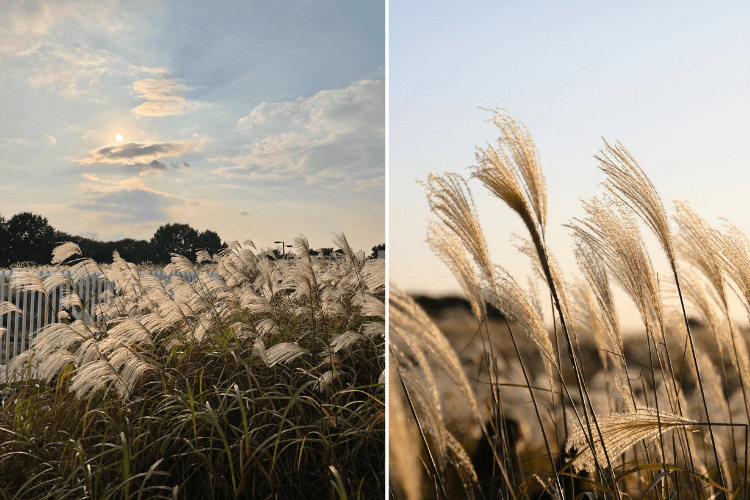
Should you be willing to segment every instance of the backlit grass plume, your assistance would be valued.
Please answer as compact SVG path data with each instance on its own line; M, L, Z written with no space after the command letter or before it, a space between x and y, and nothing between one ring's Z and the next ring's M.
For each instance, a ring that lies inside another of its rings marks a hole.
M676 260L675 252L668 221L663 204L653 184L629 151L618 141L613 145L604 140L605 146L596 157L600 164L600 169L607 175L608 179L604 184L607 190L623 202L629 205L641 218L658 239L672 266L675 266Z
M492 266L489 255L489 251L476 212L476 208L465 180L457 174L446 174L440 176L430 172L427 183L421 183L425 188L430 209L458 238L472 256L479 269L485 277L491 276Z
M470 498L479 491L485 498L535 499L546 493L559 500L572 500L584 495L611 500L637 498L705 500L725 493L727 497L747 497L746 418L750 413L745 392L750 373L745 324L742 329L731 321L725 283L738 294L750 319L750 243L735 227L719 234L682 203L677 205L678 236L672 235L662 201L649 177L622 143L607 143L595 158L605 177L603 195L583 204L584 216L570 222L577 263L585 280L577 280L576 309L563 270L547 246L547 189L537 148L525 126L499 109L491 121L501 130L497 145L478 148L471 176L522 219L529 238L515 237L516 248L531 259L533 272L547 283L553 315L546 327L541 314L545 294L526 293L502 266L492 261L467 179L456 173L430 174L424 183L429 207L439 221L427 223L427 242L455 276L472 310L432 311L435 303L425 297L425 311L401 290L391 286L389 317L392 363L399 386L391 386L392 396L399 399L392 459L419 450L423 473L409 475L391 467L391 497ZM672 276L659 276L640 232L641 221L652 231L666 255ZM363 330L344 333L330 343L336 353L361 337ZM706 439L696 439L691 433L666 431L707 426ZM626 335L624 324L641 323L638 336ZM472 476L465 457L450 460L474 448ZM633 299L635 310L622 306L618 288L624 289L627 303ZM467 440L481 429L484 436L479 443ZM682 293L694 305L689 318ZM574 381L579 392L572 395L568 385ZM451 439L468 439L456 448ZM682 317L673 311L678 298ZM522 329L529 342L514 334ZM463 398L459 405L453 399L458 392ZM538 351L544 362L533 362ZM701 333L694 339L690 326ZM539 381L546 373L549 385ZM572 467L587 474L570 473Z
M698 422L679 416L646 408L639 408L635 413L618 413L599 415L598 417L604 440L604 444L611 455L618 456L640 441L652 439L660 434L676 427L683 427L687 425L694 425ZM580 470L594 471L594 457L583 430L579 428L570 434L565 446L568 451L576 450L580 453L573 462L573 466ZM596 453L600 456L600 461L604 461L604 455L600 440L595 440Z
M478 277L458 237L448 231L445 227L435 223L429 223L427 241L433 250L449 268L459 283L470 303L474 314L478 322L481 322L486 314L486 308Z

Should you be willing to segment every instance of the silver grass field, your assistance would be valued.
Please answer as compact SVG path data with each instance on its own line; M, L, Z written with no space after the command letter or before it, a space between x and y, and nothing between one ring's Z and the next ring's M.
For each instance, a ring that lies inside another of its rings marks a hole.
M251 241L233 242L218 256L199 251L197 261L207 263L219 276L208 275L176 253L165 272L198 272L198 280L189 283L175 276L166 284L152 276L139 276L136 267L115 255L113 264L104 267L85 257L74 243L66 243L54 250L56 264L74 258L71 281L59 272L43 278L32 272L14 271L11 288L48 294L59 286L99 272L112 287L96 307L105 321L68 320L47 325L35 332L30 348L8 361L12 382L0 386L6 396L0 411L0 498L106 499L176 498L380 498L385 488L385 261L367 259L362 252L353 252L343 233L334 235L333 242L346 256L330 262L310 256L306 237L295 238L296 260L273 260L269 250L256 249ZM73 285L59 300L65 309L84 306ZM16 313L16 305L0 300L0 314Z
M569 223L578 269L562 269L546 244L547 188L539 154L527 128L503 110L494 110L492 121L500 131L497 144L477 149L475 165L467 178L455 173L431 174L423 184L434 220L427 225L427 241L459 282L471 309L425 312L415 299L397 288L398 276L392 276L389 297L389 496L394 499L522 499L637 498L684 499L746 498L750 368L746 321L735 323L731 312L750 314L750 247L746 236L730 224L714 229L684 202L675 202L671 219L652 181L623 144L605 142L595 159L606 177L601 195L582 203L585 215ZM534 272L526 284L519 283L499 262L493 262L468 184L484 188L521 219L527 234L516 238L517 249L530 259ZM630 335L623 335L618 315L624 295L637 312L642 326ZM669 275L655 273L649 250L662 252L669 266ZM554 329L548 330L542 316L542 302L552 305ZM641 234L652 233L658 246L648 249ZM729 311L736 295L745 311Z

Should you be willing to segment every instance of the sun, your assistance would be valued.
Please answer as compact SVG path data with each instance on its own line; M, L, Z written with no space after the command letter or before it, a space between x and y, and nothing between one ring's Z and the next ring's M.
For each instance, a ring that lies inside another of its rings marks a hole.
M123 141L123 137L122 135L118 133L115 138L117 142L121 142Z

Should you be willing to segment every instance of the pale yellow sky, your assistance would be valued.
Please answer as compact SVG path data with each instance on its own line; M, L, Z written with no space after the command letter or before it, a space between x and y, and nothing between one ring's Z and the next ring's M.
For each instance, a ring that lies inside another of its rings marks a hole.
M724 216L746 233L750 232L750 160L750 92L747 85L750 78L750 37L741 20L749 18L750 6L739 2L702 5L632 3L603 6L585 2L514 4L479 3L457 6L442 3L429 8L429 15L417 4L394 4L390 11L389 257L391 282L410 292L438 294L461 293L455 279L425 243L425 222L436 218L429 213L423 189L414 181L427 178L429 172L449 171L469 175L476 147L496 142L497 129L484 121L492 116L478 107L505 107L513 117L526 123L540 151L548 186L548 244L571 281L580 275L573 259L571 231L561 226L583 215L580 200L603 194L603 175L593 157L604 145L601 137L623 142L654 182L670 215L674 213L673 200L687 200L698 214L719 229ZM506 268L523 284L531 268L510 242L512 233L527 235L518 217L498 200L490 196L477 180L469 181L494 261ZM670 274L659 248L651 245L651 255L661 280ZM624 326L635 327L640 323L632 306L619 312ZM737 318L745 319L744 311L735 307Z

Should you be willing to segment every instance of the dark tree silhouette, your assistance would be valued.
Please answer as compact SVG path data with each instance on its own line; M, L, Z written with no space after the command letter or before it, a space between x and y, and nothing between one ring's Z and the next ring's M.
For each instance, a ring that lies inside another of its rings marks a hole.
M382 243L378 245L373 247L372 248L371 258L377 258L379 249L380 250L385 250L385 243Z
M174 223L176 224L167 224L159 227L150 241L152 247L155 263L166 264L170 262L171 253L176 253L185 257L194 262L195 258L196 245L198 238L198 232L187 224Z
M1 214L0 216L0 268L8 267L10 254L9 235L7 229L7 222Z
M205 250L212 256L228 246L225 243L223 244L219 236L216 232L209 230L205 230L199 234L196 242L196 246L195 250Z
M55 231L46 218L27 212L23 212L12 217L6 224L9 248L8 253L9 265L27 261L42 265L51 263L52 254L55 244Z
M153 245L148 241L144 240L136 240L129 238L128 238L112 243L112 251L117 250L121 257L128 262L139 264L149 261L154 261Z

